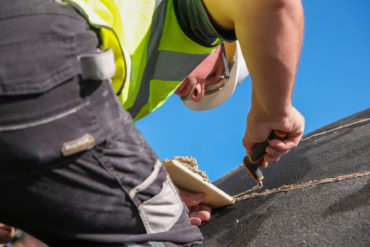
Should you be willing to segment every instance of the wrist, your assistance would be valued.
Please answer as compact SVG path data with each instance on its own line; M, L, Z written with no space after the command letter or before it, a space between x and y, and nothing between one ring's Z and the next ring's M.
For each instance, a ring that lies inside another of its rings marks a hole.
M289 118L291 113L294 108L291 103L290 97L278 97L275 99L267 99L262 97L254 96L257 94L252 94L252 100L251 109L250 111L253 116L260 121L264 121L272 123L273 122L280 122L285 118Z

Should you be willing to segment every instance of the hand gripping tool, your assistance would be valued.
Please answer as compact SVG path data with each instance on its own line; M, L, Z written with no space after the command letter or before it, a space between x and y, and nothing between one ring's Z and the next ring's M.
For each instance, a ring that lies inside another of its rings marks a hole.
M266 141L260 143L256 143L253 148L251 153L243 158L243 164L244 166L251 176L257 183L257 187L255 186L254 188L259 189L263 187L263 185L262 181L264 178L260 168L260 164L262 161L266 152L266 148L269 144L270 141L274 139L285 140L287 137L287 133L275 130L273 130Z

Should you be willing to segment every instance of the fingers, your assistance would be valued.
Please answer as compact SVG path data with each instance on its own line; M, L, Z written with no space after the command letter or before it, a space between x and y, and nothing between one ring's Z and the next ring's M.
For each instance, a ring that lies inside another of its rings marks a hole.
M294 138L289 137L289 139L283 141L274 139L269 142L269 146L266 149L266 154L264 158L265 162L272 162L279 161L282 156L286 154L297 146L301 138L300 136L298 137L292 137Z
M207 221L210 219L211 215L211 208L205 205L198 205L190 208L189 217L191 224L197 226L199 226L203 223L201 222Z
M203 200L205 196L201 193L196 193L196 194L180 189L179 188L179 193L181 198L189 209L189 218L191 225L199 226L203 223L201 222L207 221L210 219L211 215L211 208L208 206L201 204L200 204Z
M179 189L179 193L181 198L184 202L186 206L190 207L195 206L199 204L203 201L204 197L205 197L204 194L200 193L195 194L181 189Z
M265 151L266 153L264 157L264 161L260 164L260 167L265 168L267 167L269 162L274 162L279 161L280 158L291 150L297 146L298 141L289 139L284 141L274 139L270 141ZM249 155L252 151L252 149L255 144L254 142L250 141L246 138L243 141L243 143L246 148L246 151Z
M263 168L267 168L268 167L268 163L265 159L261 161L260 167Z
M245 148L247 154L250 154L252 151L252 149L255 143L250 140L247 136L247 134L246 134L243 140L243 145Z
M189 217L189 218L191 225L198 226L198 227L201 226L202 222L200 219L200 218L193 217Z
M208 206L200 204L200 205L195 206L191 208L189 213L189 217L195 217L199 218L203 221L206 221L210 219L211 212L211 208Z
M1 223L0 224L0 244L4 244L10 242L14 236L15 234L15 229L13 227L5 225Z
M271 140L268 147L265 149L266 153L264 156L264 160L260 166L263 168L267 167L269 162L274 162L279 160L284 155L298 145L303 135L305 122L304 118L292 105L280 119L275 119L270 116L265 116L259 111L251 109L247 119L247 126L244 138L243 139L243 144L248 154L252 153L253 146L257 143L265 141L272 130L278 130L282 132L288 133L288 139L283 141L279 140Z
M254 137L250 135L248 129L245 133L243 140L243 145L245 148L247 154L249 154L251 153L254 146L257 143L265 141L269 135L269 134L271 131L271 129L267 129L260 130L257 132L261 133L258 137L254 136Z

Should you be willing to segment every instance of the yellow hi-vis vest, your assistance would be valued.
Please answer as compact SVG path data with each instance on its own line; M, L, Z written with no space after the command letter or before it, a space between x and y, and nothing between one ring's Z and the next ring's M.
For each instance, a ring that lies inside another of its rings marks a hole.
M220 40L216 40L213 47L205 47L190 39L182 30L178 23L173 6L173 0L65 0L84 14L91 25L100 29L103 49L113 48L115 58L116 72L112 79L113 86L124 108L131 113L133 119L137 120L152 112L162 105L194 68L213 51Z

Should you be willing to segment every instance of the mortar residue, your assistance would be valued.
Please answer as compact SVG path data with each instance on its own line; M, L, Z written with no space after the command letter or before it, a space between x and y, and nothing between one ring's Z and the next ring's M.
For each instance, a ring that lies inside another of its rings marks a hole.
M171 159L177 161L184 166L190 170L194 173L197 174L202 177L203 181L210 183L210 181L207 174L203 171L199 170L199 166L196 159L190 156L176 156ZM163 162L169 161L166 159Z

